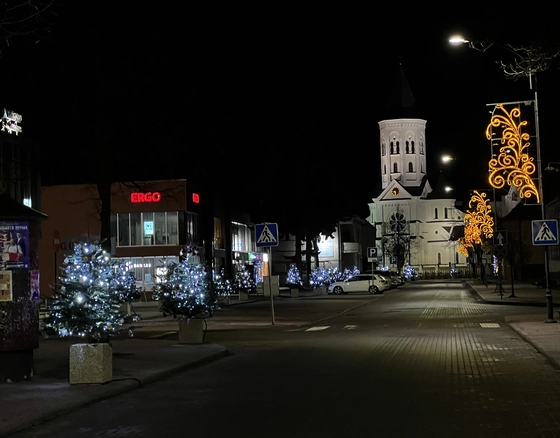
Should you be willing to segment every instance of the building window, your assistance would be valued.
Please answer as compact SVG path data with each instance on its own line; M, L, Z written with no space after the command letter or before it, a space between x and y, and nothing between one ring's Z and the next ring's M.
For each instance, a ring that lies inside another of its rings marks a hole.
M448 219L448 208L445 208L444 211L444 218L447 219Z
M438 253L438 265L441 264L441 253Z
M438 219L438 210L439 209L435 208L434 213L434 218L437 219Z
M397 163L394 163L393 168L393 172L396 173L398 172L398 167Z
M411 153L415 153L414 141L411 141Z
M186 215L185 225L186 227L186 238L188 244L197 244L202 241L200 233L199 215L191 212L187 212Z
M383 173L386 174L386 165L384 165L383 170L384 168Z
M382 156L385 156L386 154L386 147L384 141L382 144Z
M247 225L235 222L232 222L231 228L232 236L232 250L240 252L250 252L254 251L254 239L251 238L253 234L249 229Z
M147 256L149 257L135 257L115 258L120 262L129 263L132 272L136 281L136 287L144 291L152 291L154 286L158 281L158 275L163 275L165 270L165 263L173 261L178 262L178 257L166 257L166 261L161 257Z
M396 153L399 154L400 152L400 144L398 140L396 143Z
M225 248L225 244L224 240L222 222L221 218L216 218L215 216L214 221L214 238L213 247L216 249L223 249Z
M131 213L117 214L117 246L141 246L164 245L179 245L178 230L178 212L145 212L143 213Z
M408 170L409 172L413 172L413 166L412 162L409 162L408 165Z
M406 150L406 154L410 153L409 152L409 141L406 141L405 143L406 147L405 148Z

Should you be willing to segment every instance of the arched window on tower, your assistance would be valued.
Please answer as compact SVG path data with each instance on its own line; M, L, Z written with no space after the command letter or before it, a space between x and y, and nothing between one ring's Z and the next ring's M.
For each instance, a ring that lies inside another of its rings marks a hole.
M438 210L439 209L435 208L434 213L434 218L437 219L438 219Z
M414 141L411 141L411 153L413 153L414 155L415 151Z
M394 152L394 143L392 142L390 142L390 153L393 154Z
M409 141L406 141L406 152L408 155L409 151Z
M384 174L388 173L386 171L386 165L384 165L383 170L384 168L383 172Z
M382 156L385 156L386 152L386 149L384 141L382 144Z
M399 141L397 141L396 144L396 153L399 154L400 152L400 148Z
M420 154L423 155L424 155L424 145L422 141L420 144Z
M447 219L448 219L448 208L445 208L444 211L444 218Z
M438 265L442 264L441 263L441 253L438 253Z
M394 173L398 173L398 167L397 163L394 163L393 167L393 171Z
M408 165L408 170L409 172L413 172L413 166L412 162L409 162Z

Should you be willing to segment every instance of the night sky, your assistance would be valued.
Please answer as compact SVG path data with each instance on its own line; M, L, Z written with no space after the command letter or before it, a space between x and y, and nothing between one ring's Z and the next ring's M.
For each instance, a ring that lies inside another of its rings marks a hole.
M110 169L124 178L183 177L218 172L245 191L256 185L296 181L297 174L312 167L315 174L313 190L339 189L360 202L370 200L379 180L379 124L401 62L421 115L427 122L428 176L437 178L442 153L457 157L444 172L460 196L485 184L490 145L483 135L489 120L487 103L533 99L526 80L505 80L494 61L509 58L509 53L496 46L484 53L447 44L450 34L460 31L473 39L493 39L500 43L525 43L545 36L552 42L560 41L552 13L545 11L474 11L464 7L451 10L362 10L351 6L315 9L284 5L232 9L189 7L169 2L146 3L103 2L68 2L57 5L50 38L35 45L26 40L4 51L0 76L5 87L0 97L2 106L23 114L23 132L41 146L45 183L83 182L94 177L91 168ZM557 64L538 77L543 161L560 161L554 147L560 72Z

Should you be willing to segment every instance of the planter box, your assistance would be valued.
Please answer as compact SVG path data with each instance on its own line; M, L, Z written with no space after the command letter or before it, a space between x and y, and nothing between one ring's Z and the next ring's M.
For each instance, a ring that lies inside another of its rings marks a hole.
M189 319L183 318L179 320L179 343L184 344L199 344L203 343L204 333L204 327L205 323L204 319L198 318L193 318Z
M299 297L299 289L297 288L291 288L290 291L290 296L293 298Z
M112 380L112 348L110 344L106 343L100 343L96 344L74 344L70 346L69 367L69 382L71 385L78 384L102 384Z
M239 291L239 301L245 301L249 299L249 291Z

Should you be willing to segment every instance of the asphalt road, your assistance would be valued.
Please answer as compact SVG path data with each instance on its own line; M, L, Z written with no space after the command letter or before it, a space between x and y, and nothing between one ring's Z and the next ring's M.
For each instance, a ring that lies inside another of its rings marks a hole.
M267 437L547 437L560 436L560 379L558 373L545 358L504 323L504 315L535 311L531 308L498 306L481 303L474 294L459 283L421 283L368 299L354 295L298 301L307 311L320 314L335 303L351 311L337 312L313 325L297 329L282 327L273 331L248 328L241 330L208 330L206 342L224 344L232 354L218 361L90 406L14 436L22 437Z

